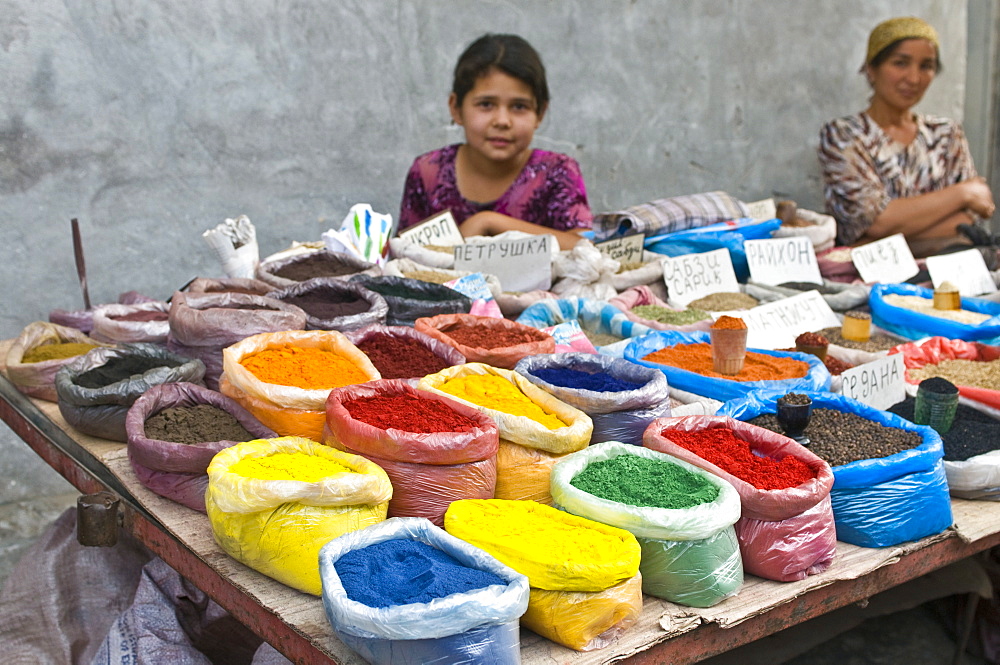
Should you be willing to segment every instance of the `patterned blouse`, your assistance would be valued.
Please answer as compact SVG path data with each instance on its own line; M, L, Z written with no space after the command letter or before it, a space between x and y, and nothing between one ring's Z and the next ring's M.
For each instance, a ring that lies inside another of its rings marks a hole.
M837 244L848 245L857 241L892 200L931 192L977 176L963 131L955 121L940 117L916 115L917 135L907 146L893 140L864 112L828 122L821 131L818 153L824 180L824 192L827 209L837 220Z
M409 170L404 187L399 220L399 231L409 227L432 215L450 209L455 220L459 224L476 213L488 210L504 214L517 219L559 230L569 230L591 227L593 215L589 207L584 183L579 166L573 158L562 154L535 149L521 172L503 195L491 203L478 203L467 200L460 194L456 181L455 162L459 144L453 144L417 157Z

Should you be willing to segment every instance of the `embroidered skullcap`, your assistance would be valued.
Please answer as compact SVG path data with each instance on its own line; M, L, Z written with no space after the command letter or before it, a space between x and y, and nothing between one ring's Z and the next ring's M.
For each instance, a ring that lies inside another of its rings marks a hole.
M874 27L869 37L866 60L866 64L870 64L877 54L891 44L902 39L919 38L928 40L937 48L939 48L939 41L937 33L933 27L921 19L914 17L900 17L887 20Z

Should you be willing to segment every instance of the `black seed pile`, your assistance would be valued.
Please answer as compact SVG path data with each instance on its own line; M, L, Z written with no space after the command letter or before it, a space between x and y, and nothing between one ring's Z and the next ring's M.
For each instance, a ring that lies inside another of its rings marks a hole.
M971 457L1000 448L1000 422L986 414L963 404L958 404L954 421L950 430L941 436L945 452L944 459L948 461L964 461ZM892 406L887 410L911 421L914 419L915 399L908 396L904 401Z
M832 466L838 466L859 460L885 457L919 446L922 442L921 436L915 432L885 426L857 415L832 409L813 407L809 424L803 434L810 439L809 450L826 461ZM747 422L783 434L775 414L762 414Z

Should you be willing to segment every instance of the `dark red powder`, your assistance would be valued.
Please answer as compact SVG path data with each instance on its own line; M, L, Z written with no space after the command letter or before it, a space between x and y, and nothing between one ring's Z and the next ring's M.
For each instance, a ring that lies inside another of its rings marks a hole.
M386 334L371 334L356 346L368 357L384 379L400 379L419 378L436 373L449 366L449 363L415 340L409 338Z
M483 325L471 325L458 324L440 329L440 332L450 337L458 343L469 347L491 349L513 346L520 344L542 341L548 338L546 334L526 326L522 329L494 328Z
M402 393L401 394L373 397L343 402L343 406L354 419L382 429L396 429L409 432L423 433L440 432L456 432L469 431L478 425L476 421L455 411L442 402Z
M788 455L779 461L753 454L749 443L735 436L731 429L713 428L696 431L685 431L665 429L660 433L674 443L694 453L722 469L759 489L768 490L784 489L797 486L816 477L816 473L795 456Z
M168 320L168 313L163 311L148 311L142 310L119 315L109 316L110 319L120 321L137 322L164 321Z

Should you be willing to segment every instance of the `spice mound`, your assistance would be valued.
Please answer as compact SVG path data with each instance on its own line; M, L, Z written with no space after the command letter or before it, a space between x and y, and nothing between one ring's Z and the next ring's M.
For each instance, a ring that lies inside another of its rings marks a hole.
M652 507L670 509L684 509L714 501L718 498L719 488L702 476L671 462L624 454L610 459L591 463L569 483L576 488L602 499L639 507Z
M183 444L193 444L218 441L230 441L243 442L258 438L245 429L233 415L222 409L208 404L199 404L194 406L165 408L147 419L144 424L144 433L146 438Z
M831 327L820 330L819 333L828 339L830 343L847 348L873 352L888 350L904 342L906 340L899 340L887 334L879 332L872 332L867 342L861 342L844 338L840 327Z
M312 347L283 346L268 348L243 358L240 363L260 380L266 383L296 387L310 390L332 388L367 381L368 378L363 371L349 360L334 352Z
M358 268L345 261L341 260L327 252L316 252L304 256L300 259L292 261L272 273L286 279L299 282L318 277L332 277L352 274L357 272Z
M957 407L955 417L950 430L941 435L944 449L944 460L949 461L964 461L972 457L992 451L1000 448L1000 421L972 407L960 403ZM887 410L915 423L915 406L916 400L912 397L908 397L901 402L892 406Z
M87 371L77 377L76 384L81 387L91 389L101 388L129 378L135 375L141 375L150 370L160 367L178 367L182 363L174 360L134 355L118 355L110 358L102 365Z
M752 296L741 292L717 292L700 298L689 303L687 307L710 311L725 311L750 309L758 305L759 301Z
M568 368L539 368L530 372L536 377L553 385L567 388L588 390L598 392L618 392L640 389L644 384L627 381L613 376L605 372L596 372L592 373Z
M495 574L466 566L444 552L422 542L413 540L389 540L345 553L334 565L348 598L370 607L386 607L425 602L494 585L506 586L506 582Z
M546 412L513 384L500 376L490 375L467 375L445 381L438 389L444 392L482 407L517 416L524 416L541 424L550 430L567 426L564 422L554 415Z
M478 425L476 421L469 417L455 411L442 402L407 394L401 394L377 396L343 402L343 406L354 419L382 429L395 429L403 431L420 433L469 431Z
M720 330L741 330L747 328L746 323L741 318L724 315L721 316L712 324L711 329Z
M446 335L458 343L469 347L491 349L514 346L521 344L543 341L548 339L548 335L539 331L526 326L518 329L502 328L496 328L459 323L441 328L440 332Z
M371 310L372 306L371 302L349 291L332 288L318 287L304 293L293 296L283 296L281 301L299 307L311 316L321 319L333 319L360 314Z
M60 360L75 357L86 353L96 347L94 344L71 342L65 343L57 343L40 345L30 349L23 354L21 362L26 364L52 360Z
M706 311L692 307L682 310L675 310L657 305L640 305L632 308L631 312L644 319L672 325L685 325L711 318Z
M380 333L370 335L356 345L368 357L384 379L401 379L418 378L435 373L449 366L447 361L433 353L430 349L413 339Z
M835 467L864 459L882 458L919 446L922 442L921 436L915 432L894 427L888 427L858 415L833 409L813 407L810 421L803 434L810 440L809 450ZM749 423L780 433L784 433L774 414L764 414L751 419Z
M228 471L242 477L265 480L290 480L306 482L317 482L334 475L345 473L357 473L348 467L321 456L298 452L287 453L279 452L270 455L259 457L245 457L230 466Z
M714 371L710 343L693 343L691 344L679 344L661 349L646 355L643 359L648 362L672 366L709 377L733 380L740 382L768 380L780 380L805 377L809 370L809 363L785 357L772 356L753 352L747 352L742 370L734 375L725 375Z
M938 377L949 381L957 385L975 387L993 390L1000 390L1000 360L980 361L965 359L946 359L936 363L928 363L922 367L909 369L906 373L910 379L918 382L929 378Z
M946 319L960 323L975 325L990 319L991 315L963 309L947 310L933 308L933 299L916 296L893 294L887 294L882 298L886 304L906 309L928 315Z
M802 461L790 454L779 460L754 454L750 443L736 436L731 429L715 428L692 431L668 429L662 430L661 435L736 477L749 483L758 489L767 490L778 490L798 486L816 477L816 472Z

